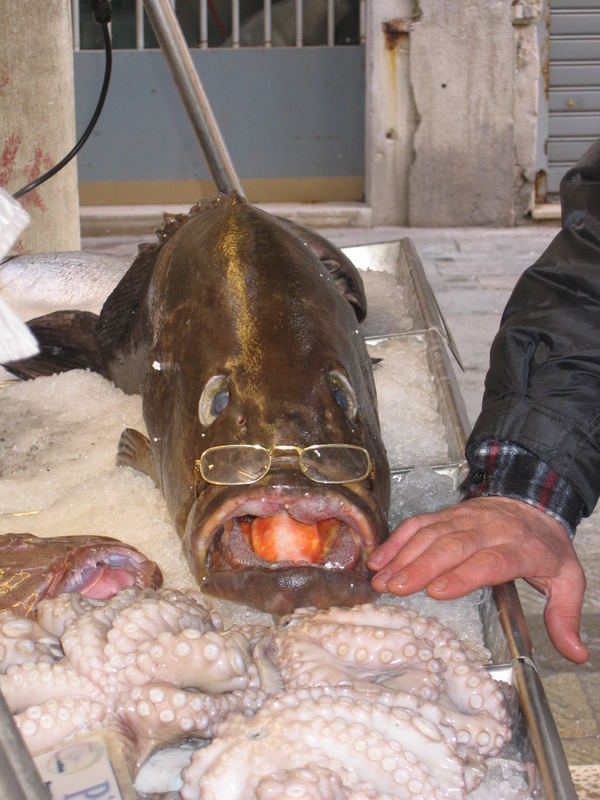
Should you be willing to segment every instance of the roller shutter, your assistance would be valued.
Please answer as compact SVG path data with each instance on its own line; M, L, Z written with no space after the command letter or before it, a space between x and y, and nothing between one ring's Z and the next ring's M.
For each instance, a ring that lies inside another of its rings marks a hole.
M547 151L548 165L548 195L557 195L560 179L586 149L600 134L600 0L551 0L550 21L550 57L548 81L549 97L549 110Z

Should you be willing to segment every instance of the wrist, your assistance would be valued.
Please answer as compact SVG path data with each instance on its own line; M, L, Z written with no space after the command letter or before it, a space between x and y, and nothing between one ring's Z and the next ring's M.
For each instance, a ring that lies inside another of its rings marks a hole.
M536 458L533 454L513 442L497 442L489 439L469 453L470 471L461 488L463 499L478 497L502 497L521 502L548 515L562 524L572 539L583 512L583 502L572 486L548 465Z

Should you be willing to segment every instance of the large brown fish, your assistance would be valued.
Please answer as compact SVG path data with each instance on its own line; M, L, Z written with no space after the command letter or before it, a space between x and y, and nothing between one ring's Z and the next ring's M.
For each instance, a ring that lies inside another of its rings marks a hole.
M356 322L364 317L366 304L360 276L345 256L320 236L271 216L233 195L192 208L190 214L170 218L159 232L159 243L144 248L104 305L99 317L85 312L56 312L29 323L42 347L42 356L8 367L23 378L83 365L98 370L127 392L141 392L147 435L127 429L119 442L118 462L145 471L160 485L193 571L207 593L243 602L273 613L286 613L301 605L357 604L373 596L365 560L387 534L389 470L379 426L371 363Z
M158 588L162 583L162 575L157 565L147 559L136 549L109 537L97 536L69 536L42 538L26 533L7 533L0 536L0 609L9 609L28 616L33 613L39 601L45 598L52 598L63 592L76 592L88 597L103 599L113 596L121 589L129 587L146 588Z

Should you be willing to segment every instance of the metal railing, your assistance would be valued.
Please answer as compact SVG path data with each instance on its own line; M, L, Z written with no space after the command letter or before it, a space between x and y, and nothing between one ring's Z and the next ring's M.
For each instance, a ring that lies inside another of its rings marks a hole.
M333 47L345 44L363 44L365 37L366 0L266 0L251 14L241 14L240 0L199 0L185 5L185 13L179 9L176 0L170 0L190 46L202 49L217 47L231 48L284 46L291 47L320 46ZM114 48L142 50L156 48L157 44L144 11L143 0L135 0L127 7L113 10L111 30ZM91 22L88 0L72 0L73 45L75 50L101 49L101 43ZM345 26L340 34L339 23Z

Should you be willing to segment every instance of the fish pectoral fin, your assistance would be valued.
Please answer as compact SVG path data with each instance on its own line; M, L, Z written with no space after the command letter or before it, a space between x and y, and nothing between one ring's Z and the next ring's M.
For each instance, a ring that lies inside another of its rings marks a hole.
M118 445L116 461L117 465L128 466L149 476L155 483L158 487L159 484L155 461L150 440L144 435L135 429L127 428L121 434Z
M4 366L8 371L22 379L29 379L76 369L90 369L108 378L107 370L95 336L95 327L98 317L91 312L74 310L60 310L28 321L27 325L37 340L40 348L39 354L30 358L10 362Z

